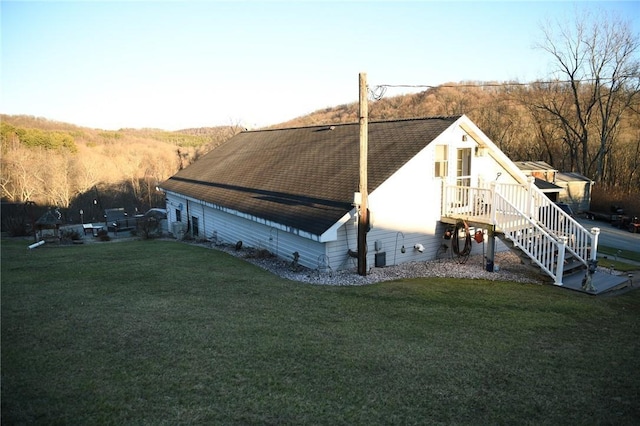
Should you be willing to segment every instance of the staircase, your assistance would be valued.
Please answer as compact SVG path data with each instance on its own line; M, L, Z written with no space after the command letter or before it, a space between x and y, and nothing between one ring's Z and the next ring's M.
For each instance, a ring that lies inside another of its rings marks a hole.
M584 271L589 265L589 260L596 260L597 238L599 230L595 227L593 235L550 200L535 186L532 179L527 187L514 184L495 185L493 193L493 206L492 223L496 228L497 234L504 242L521 256L525 256L553 279L555 284L562 285L564 275L578 271Z
M534 266L553 279L555 285L562 285L570 275L580 274L580 280L587 275L587 271L592 261L596 260L599 229L587 230L550 200L534 185L532 177L527 185L513 184L499 184L492 182L490 188L479 188L445 185L443 189L443 217L460 219L479 224L493 225L495 234L528 265ZM591 269L595 270L595 263Z

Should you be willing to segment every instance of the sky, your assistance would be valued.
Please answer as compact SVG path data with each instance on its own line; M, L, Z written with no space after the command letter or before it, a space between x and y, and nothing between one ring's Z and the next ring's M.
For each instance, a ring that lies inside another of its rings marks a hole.
M366 72L368 85L430 85L466 81L530 81L549 77L551 68L550 55L534 47L542 38L541 26L546 20L571 20L576 11L590 10L594 14L612 12L631 21L635 33L640 35L640 1L545 2L497 1L478 2L392 1L197 1L63 1L1 1L0 113L25 114L97 129L154 128L169 130L239 124L251 129L276 124L322 109L358 101L359 73ZM420 88L389 88L386 97L425 90Z

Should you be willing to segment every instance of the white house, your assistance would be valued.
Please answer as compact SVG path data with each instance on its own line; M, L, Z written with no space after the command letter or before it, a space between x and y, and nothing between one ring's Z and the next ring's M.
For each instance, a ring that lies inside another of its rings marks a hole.
M560 285L563 261L557 258L559 244L580 258L582 268L588 264L588 250L596 248L593 235L553 208L518 167L465 115L372 122L368 124L368 181L370 229L367 235L367 265L373 267L434 259L445 242L445 231L454 224L466 223L487 233L503 237L509 246L517 246ZM160 185L166 194L169 227L176 235L185 232L197 238L265 249L281 258L291 260L296 252L300 264L310 268L337 270L356 267L356 259L350 254L357 250L357 230L358 210L353 201L359 185L359 125L355 123L241 132ZM544 220L564 223L563 232L570 232L572 237L550 235L554 247L547 245L542 260L538 249L527 245L536 229L548 236L558 225L539 226ZM473 253L482 253L482 244L472 243Z

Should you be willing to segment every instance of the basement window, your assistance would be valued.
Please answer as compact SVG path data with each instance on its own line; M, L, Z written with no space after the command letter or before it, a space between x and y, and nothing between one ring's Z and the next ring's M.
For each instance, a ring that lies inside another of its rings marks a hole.
M434 177L446 177L448 174L448 145L435 145L435 164Z

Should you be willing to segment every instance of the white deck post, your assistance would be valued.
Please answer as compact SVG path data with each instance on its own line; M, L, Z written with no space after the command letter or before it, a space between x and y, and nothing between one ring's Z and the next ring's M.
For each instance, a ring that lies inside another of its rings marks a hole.
M558 242L558 251L556 268L555 281L555 285L563 285L562 281L563 275L565 254L565 250L568 239L566 236L562 236Z
M592 227L594 228L591 228L592 239L591 250L591 260L596 261L597 259L597 249L600 230L600 228L596 227Z
M528 180L528 189L527 187L528 195L527 202L526 213L529 217L533 219L534 218L533 213L534 202L533 196L534 198L533 186L534 188L535 177L529 175Z
M491 214L490 221L491 219L491 224L495 226L496 224L496 209L497 211L496 204L497 200L496 191L496 187L497 185L495 181L490 182L491 198L491 203L490 210Z

